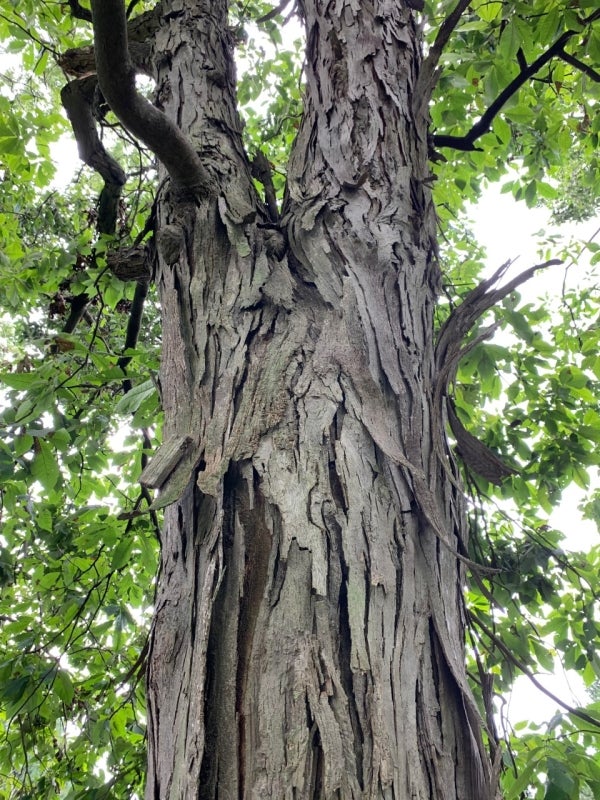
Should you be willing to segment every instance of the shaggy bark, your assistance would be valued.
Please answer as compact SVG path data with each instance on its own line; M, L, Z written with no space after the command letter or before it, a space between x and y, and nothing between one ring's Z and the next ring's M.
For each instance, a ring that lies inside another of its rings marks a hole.
M151 646L148 685L149 753L147 800L208 800L213 798L410 800L487 800L495 795L493 770L482 740L482 724L466 680L463 641L463 567L455 555L467 550L463 500L436 444L435 369L432 318L439 278L435 242L435 216L428 188L426 98L414 95L420 63L419 34L410 4L304 1L308 55L305 112L289 164L281 234L277 234L254 190L235 105L235 81L224 0L164 0L154 45L157 87L164 112L190 140L219 195L192 198L172 182L157 201L158 284L163 316L162 399L165 415L163 456L158 455L161 491L158 503L166 505L161 570Z

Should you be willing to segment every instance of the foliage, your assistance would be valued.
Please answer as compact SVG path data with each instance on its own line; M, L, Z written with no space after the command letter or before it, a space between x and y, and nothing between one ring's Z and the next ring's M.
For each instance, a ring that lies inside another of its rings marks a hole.
M552 219L559 224L570 221L583 221L595 216L600 208L600 190L596 179L597 173L597 158L592 156L591 163L577 151L572 151L558 174L557 196L551 203Z
M160 438L160 413L154 383L159 347L158 310L147 302L142 333L133 351L123 352L133 288L107 270L106 252L112 240L94 230L99 182L87 167L64 192L53 185L52 146L68 128L57 93L66 79L54 62L55 55L90 40L89 24L73 18L60 4L0 2L0 37L10 58L0 100L0 296L3 348L0 459L1 502L0 561L0 717L4 726L0 748L0 798L129 798L140 796L144 765L143 661L157 559L157 521L137 483L147 452ZM453 389L458 414L466 426L517 470L501 488L464 471L472 491L472 558L493 571L473 572L468 586L471 668L485 710L490 710L486 676L493 675L494 692L507 693L517 673L553 671L556 660L581 674L588 687L600 679L597 581L600 547L585 553L564 552L549 517L567 486L581 488L583 516L599 522L600 498L591 481L600 463L600 372L597 279L592 271L579 289L529 303L514 293L489 314L503 332L471 350L462 362ZM505 101L470 151L433 143L435 196L440 216L444 289L439 308L440 323L485 267L485 256L470 235L462 214L466 200L476 200L486 183L501 180L517 201L554 203L558 214L580 217L591 208L580 191L561 212L557 188L576 175L584 186L599 185L598 144L599 132L600 21L585 22L596 10L596 0L474 1L464 13L445 48L431 116L434 136L464 137L510 83L567 32L574 32L564 47L571 60L555 56ZM298 125L302 99L302 47L291 3L267 20L272 4L232 2L232 25L244 70L238 85L249 151L263 150L273 165L275 188L282 199L287 155ZM564 706L548 726L508 732L503 781L507 798L530 797L559 800L600 795L599 704L592 701L582 713ZM132 245L150 212L151 172L147 155L115 136L110 115L102 120L113 153L129 165L116 239ZM455 1L426 2L426 37L430 48ZM76 297L88 296L87 314L73 332L63 330ZM129 356L126 386L119 360ZM134 15L153 4L133 2Z

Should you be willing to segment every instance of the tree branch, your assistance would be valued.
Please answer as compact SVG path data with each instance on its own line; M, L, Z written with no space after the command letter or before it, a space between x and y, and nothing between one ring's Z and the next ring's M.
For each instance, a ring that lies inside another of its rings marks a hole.
M82 20L90 22L92 21L92 15L90 10L85 8L81 6L78 0L69 0L69 3L68 3L72 17Z
M279 213L277 203L276 194L272 178L272 171L270 163L264 153L259 149L251 163L251 173L253 177L262 183L265 190L265 199L271 222L276 222L279 218Z
M73 297L71 301L71 310L68 318L63 327L61 332L69 334L72 333L79 322L84 315L89 299L89 295L82 293Z
M416 87L415 96L420 103L423 97L429 97L438 80L439 74L437 67L445 46L464 12L472 0L459 0L455 8L444 20L440 26L434 42L421 66Z
M456 438L460 454L466 466L490 482L498 485L516 471L503 463L493 451L466 430L457 416L447 396L448 385L454 380L460 361L478 343L488 338L496 329L497 323L483 331L465 346L464 339L475 323L488 309L497 304L520 285L531 278L537 270L561 264L561 260L553 259L525 270L499 289L492 288L511 265L512 261L507 261L490 278L483 281L466 295L462 303L453 310L439 332L435 348L436 374L434 385L434 405L437 411L434 435L439 456L443 459L443 443L442 410L445 397L450 425Z
M568 53L564 49L559 52L558 56L567 63L586 74L589 77L596 82L600 82L600 74L590 66L582 62L574 56Z
M279 4L270 11L264 15L256 19L256 24L261 24L269 21L274 18L283 11L286 6L292 1L290 0L282 0Z
M148 292L148 281L139 281L136 286L128 321L123 352L117 363L127 377L127 367L131 361L131 356L126 354L128 350L135 349L141 328L144 305ZM126 376L123 380L123 386L124 394L131 390L131 382Z
M432 140L434 147L451 147L457 150L466 151L473 151L477 149L474 145L475 141L489 131L495 117L508 100L531 78L547 63L554 57L563 57L565 43L580 32L568 29L550 47L529 66L525 65L521 62L521 71L497 97L465 136L455 136L434 134ZM584 25L590 24L600 17L600 11L596 11L580 22Z
M524 68L505 88L492 103L477 122L473 126L465 136L433 135L433 143L435 147L450 147L463 151L473 151L477 149L474 145L475 141L489 131L495 117L508 100L532 77L547 63L559 53L568 39L576 33L572 31L567 31L546 51L530 65Z
M118 163L107 152L98 135L92 109L97 83L95 75L69 82L61 91L61 99L72 126L81 160L99 173L105 182L100 196L98 220L98 229L100 233L111 234L115 232L118 204L122 188L126 181L126 175Z
M139 4L140 0L130 0L130 1L127 7L126 16L128 20L130 18L133 11L138 4Z
M506 659L515 666L525 675L528 677L535 687L573 716L582 720L598 729L600 726L600 720L590 715L578 708L574 707L562 700L556 695L544 687L525 663L515 656L514 652L504 644L500 638L475 614L469 610L468 616L472 623L478 626L483 633L498 647Z
M564 263L558 259L553 259L528 268L504 285L496 289L492 288L503 276L513 262L507 261L489 278L484 280L466 295L461 304L454 309L439 331L435 350L436 364L438 371L438 381L445 382L444 391L456 366L463 356L463 340L474 324L488 309L497 304L520 285L530 279L538 270Z
M123 0L91 0L94 31L96 63L99 85L107 102L122 124L137 138L153 151L165 166L172 180L180 187L194 194L208 195L214 192L209 176L192 145L177 126L160 111L138 93L135 86L135 70L129 53L125 7Z

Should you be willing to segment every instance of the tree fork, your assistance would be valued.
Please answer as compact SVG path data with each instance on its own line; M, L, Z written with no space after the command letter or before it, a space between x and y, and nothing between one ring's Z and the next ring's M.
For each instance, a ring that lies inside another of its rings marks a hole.
M169 499L162 538L161 571L149 657L148 694L149 752L147 800L239 798L491 800L498 780L483 743L482 723L466 679L464 648L463 566L440 540L442 534L458 552L467 548L463 501L435 445L433 311L439 282L427 150L427 102L413 102L421 60L418 28L408 4L345 5L343 13L314 0L301 4L307 32L307 86L303 120L290 159L282 221L290 248L270 249L262 226L269 219L253 188L236 108L233 59L226 32L227 3L165 1L153 51L172 55L156 64L157 86L166 86L164 114L192 147L219 193L188 195L171 186L157 199L158 284L163 318L163 353L160 377L165 441L190 440L184 455L160 490ZM110 70L98 67L99 80L110 103ZM101 27L95 26L97 51L109 56Z

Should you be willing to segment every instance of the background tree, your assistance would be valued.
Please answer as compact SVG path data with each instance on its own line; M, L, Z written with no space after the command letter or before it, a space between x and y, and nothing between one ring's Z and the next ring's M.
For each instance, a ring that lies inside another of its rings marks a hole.
M516 289L538 266L498 288L504 269L476 285L482 257L466 240L459 213L485 182L514 171L508 188L529 204L556 197L554 181L573 142L589 177L597 169L599 14L593 2L468 2L281 5L97 0L90 5L5 4L0 32L25 67L2 96L2 304L10 312L2 454L3 710L5 797L134 797L173 798L245 797L494 798L501 777L507 796L575 797L600 788L597 709L563 708L550 729L501 748L493 711L493 693L508 688L516 672L552 667L555 650L591 684L599 672L595 641L597 551L569 559L544 518L571 480L587 488L589 467L597 464L599 363L593 280L578 294L564 292L559 309L520 305ZM55 98L59 92L83 160L94 171L66 197L46 189L53 176L47 148L66 129ZM459 473L445 441L447 419L476 497L495 499L497 510L467 514ZM307 40L284 49L281 34L285 14L302 19ZM145 635L159 540L159 576L150 638ZM508 346L486 342L501 323L516 331ZM232 58L237 45L249 68L238 82ZM140 680L148 662L147 714ZM135 74L151 78L144 98ZM123 418L130 432L114 441Z

